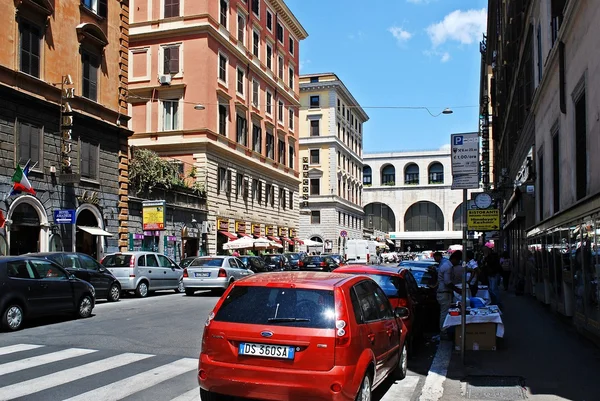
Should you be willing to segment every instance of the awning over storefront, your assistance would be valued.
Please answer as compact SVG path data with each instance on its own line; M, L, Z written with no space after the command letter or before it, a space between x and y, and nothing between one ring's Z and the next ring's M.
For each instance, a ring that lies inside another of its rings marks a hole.
M236 240L238 239L237 235L234 234L230 232L226 231L218 231L218 233L223 235L229 238L229 240Z
M296 244L300 245L304 245L304 242L301 240L297 238L294 238L294 240L296 243Z
M98 236L102 236L111 237L114 235L98 227L82 226L77 226L80 230L84 231L92 235Z
M291 245L294 245L294 241L293 241L290 239L286 237L282 237L281 239Z
M283 243L282 242L281 240L275 237L271 236L267 236L268 239L275 242L279 244Z

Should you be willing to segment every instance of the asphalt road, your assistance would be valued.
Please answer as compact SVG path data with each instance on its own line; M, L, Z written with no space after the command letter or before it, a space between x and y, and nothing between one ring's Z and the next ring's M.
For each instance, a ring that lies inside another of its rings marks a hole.
M126 297L115 304L99 301L90 319L76 320L69 317L44 318L28 322L23 330L12 333L0 332L0 400L25 400L29 401L48 400L92 401L96 400L159 401L175 400L180 401L199 400L196 371L204 322L219 298L208 293L198 293L192 297L170 292L158 292L145 299ZM379 401L408 401L417 400L437 347L436 343L423 341L418 345L414 356L409 362L409 374L403 381L386 383L376 390L374 400Z

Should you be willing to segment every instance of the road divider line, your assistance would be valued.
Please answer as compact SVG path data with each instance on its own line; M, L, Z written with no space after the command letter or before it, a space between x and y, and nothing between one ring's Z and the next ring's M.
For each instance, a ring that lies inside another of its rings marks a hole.
M197 369L198 363L197 359L188 358L184 358L173 362L121 380L87 392L68 399L63 401L117 401L170 379L184 373Z
M425 381L419 400L422 401L437 401L441 399L443 395L443 385L446 378L448 368L452 354L453 342L449 341L441 341Z
M97 350L77 348L72 348L64 350L28 358L3 364L0 364L0 376L7 374L51 363L76 357L96 352Z
M381 399L380 401L410 401L417 386L419 382L420 376L406 376L404 379L397 382L392 385Z
M199 387L196 388L191 390L185 393L184 393L177 397L172 399L171 401L200 401L199 388Z
M153 355L145 354L125 353L111 357L54 373L0 388L0 401L7 401L26 396L84 378L116 368L120 367L152 357Z
M18 344L9 346L1 347L0 348L0 355L5 355L13 353L25 351L39 348L44 347L43 345L23 344Z

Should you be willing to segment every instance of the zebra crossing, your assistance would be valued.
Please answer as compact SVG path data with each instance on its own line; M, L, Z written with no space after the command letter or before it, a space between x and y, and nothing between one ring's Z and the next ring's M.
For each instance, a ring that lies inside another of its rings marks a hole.
M155 401L196 401L200 399L196 378L196 371L198 362L197 358L181 358L129 352L120 353L104 350L81 348L65 348L31 344L15 344L0 348L0 401L19 400L118 401L122 399Z

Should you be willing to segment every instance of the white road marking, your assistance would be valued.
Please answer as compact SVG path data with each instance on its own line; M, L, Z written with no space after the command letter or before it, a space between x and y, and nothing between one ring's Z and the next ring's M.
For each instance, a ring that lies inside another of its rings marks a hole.
M410 401L417 386L419 382L420 376L407 376L402 380L397 382L392 385L381 399L380 401Z
M173 362L121 380L73 397L63 401L115 401L120 400L133 394L146 389L184 373L196 369L198 363L197 359L185 358Z
M448 368L452 354L453 342L449 341L442 341L439 346L425 381L419 401L437 401L441 399L443 395L443 385L446 378Z
M28 358L3 364L0 364L0 376L7 374L51 363L96 352L97 350L74 348Z
M195 388L171 400L172 401L200 401L199 390L199 388Z
M0 350L0 355L4 355L12 353L30 350L38 348L44 347L43 345L21 344L18 344L9 346L1 347Z
M44 376L0 388L0 400L5 401L29 395L90 376L152 357L154 355L145 354L125 353L65 370Z

